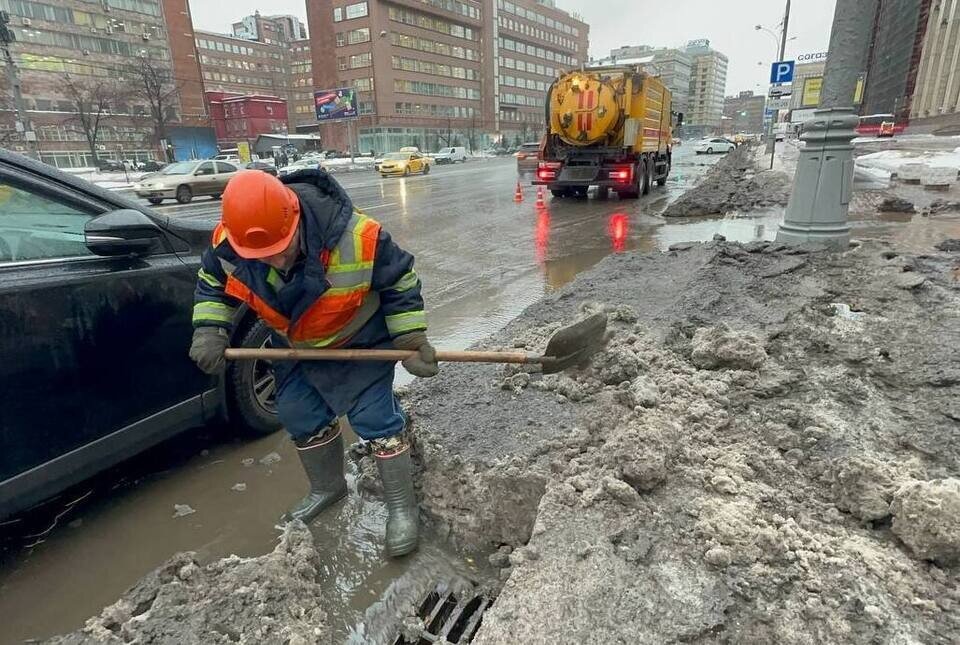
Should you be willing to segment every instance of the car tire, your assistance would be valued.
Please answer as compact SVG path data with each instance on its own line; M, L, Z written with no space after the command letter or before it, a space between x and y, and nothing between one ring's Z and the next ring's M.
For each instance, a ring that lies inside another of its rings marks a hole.
M246 435L257 437L270 435L282 427L276 412L275 401L275 383L272 369L267 361L253 360L229 363L227 374L227 394L230 416ZM241 337L237 346L244 348L261 348L268 344L270 336L270 330L263 321L257 320Z
M148 198L147 201L151 204L155 206L160 204L163 202L163 198Z
M189 186L185 185L181 185L177 188L176 195L176 201L182 204L186 204L190 202L193 198L192 191Z
M429 174L430 170L430 168L429 164L425 164L422 171L422 174L426 175Z
M404 168L403 176L406 177L410 175L410 171L408 166Z
M605 200L609 198L609 194L610 190L608 186L602 186L597 188L596 195L597 200Z
M714 151L712 147L708 147L706 151L707 154L713 154Z

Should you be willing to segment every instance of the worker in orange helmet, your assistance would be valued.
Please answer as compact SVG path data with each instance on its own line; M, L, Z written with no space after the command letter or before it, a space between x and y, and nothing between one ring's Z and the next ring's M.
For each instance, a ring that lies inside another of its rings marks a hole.
M242 171L230 180L223 194L223 213L199 272L193 314L194 335L190 355L205 373L221 372L239 307L247 305L271 328L273 345L303 348L394 348L416 352L402 364L413 375L430 378L439 372L434 349L429 341L420 281L414 269L414 256L400 248L380 224L355 208L343 188L325 171L308 169L278 179L258 170ZM409 444L404 434L407 419L392 390L395 366L392 362L275 361L277 415L292 438L310 484L309 493L284 516L308 522L347 494L339 417L346 416L359 436L372 443L383 484L388 513L386 544L388 555L399 556L416 549L418 538L418 512L413 486Z

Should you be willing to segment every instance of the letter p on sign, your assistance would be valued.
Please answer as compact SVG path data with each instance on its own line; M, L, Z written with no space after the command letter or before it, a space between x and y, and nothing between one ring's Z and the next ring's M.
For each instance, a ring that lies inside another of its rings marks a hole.
M775 84L792 83L794 72L795 61L782 61L772 63L770 84Z

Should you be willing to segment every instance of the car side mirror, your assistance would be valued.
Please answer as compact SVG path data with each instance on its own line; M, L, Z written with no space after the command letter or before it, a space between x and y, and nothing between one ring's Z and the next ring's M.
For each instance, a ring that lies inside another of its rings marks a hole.
M162 249L164 237L162 229L151 219L141 212L133 209L111 211L87 221L84 232L86 247L95 254L102 256L143 256Z

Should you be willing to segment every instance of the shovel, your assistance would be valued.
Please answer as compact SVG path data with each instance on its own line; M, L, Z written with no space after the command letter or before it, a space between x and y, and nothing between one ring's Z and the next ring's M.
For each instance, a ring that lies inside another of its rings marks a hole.
M543 354L503 351L436 351L437 361L450 362L534 364L540 364L545 374L556 373L579 364L592 356L603 344L607 321L606 314L597 313L557 330L551 337ZM230 348L225 351L225 358L235 360L298 360L357 361L401 361L414 355L415 351L375 349L309 349L287 348Z

